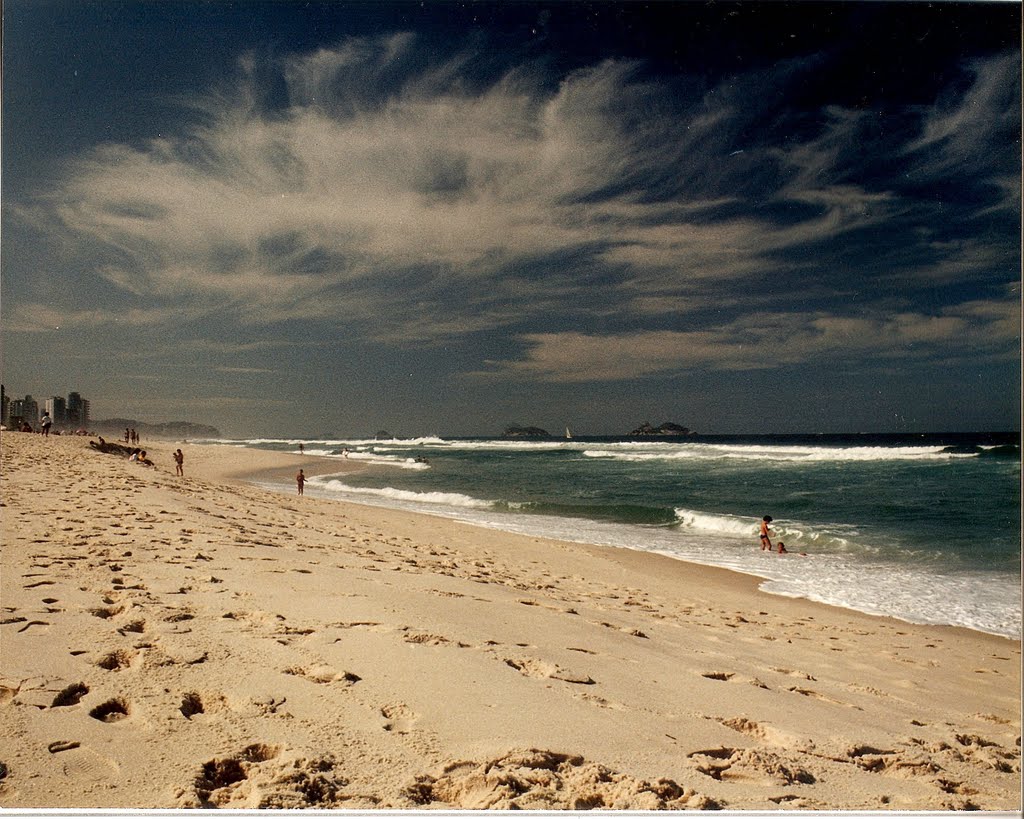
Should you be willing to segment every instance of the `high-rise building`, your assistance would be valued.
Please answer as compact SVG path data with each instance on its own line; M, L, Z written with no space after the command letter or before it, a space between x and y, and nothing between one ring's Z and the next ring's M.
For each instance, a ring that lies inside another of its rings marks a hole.
M50 414L53 424L57 427L64 427L67 423L67 415L66 411L67 403L63 397L55 396L46 400L45 405L46 411Z
M42 409L49 414L55 426L75 430L87 427L91 419L90 402L76 392L71 392L67 397L55 396L45 399ZM0 409L2 409L2 423L9 428L19 427L24 421L35 427L39 424L41 416L40 405L30 394L22 398L12 399L7 396L5 385L0 384Z
M88 423L87 410L83 407L84 402L81 396L78 392L70 392L67 397L66 410L66 421L67 425L76 429L84 426Z
M34 426L38 424L39 420L39 412L38 403L33 399L31 395L27 395L22 399L14 399L10 402L9 413L9 421L18 424L26 422Z

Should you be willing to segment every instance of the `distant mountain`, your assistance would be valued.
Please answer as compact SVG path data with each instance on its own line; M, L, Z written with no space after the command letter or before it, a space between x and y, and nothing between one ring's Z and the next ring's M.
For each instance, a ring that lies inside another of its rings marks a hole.
M509 426L503 433L503 437L552 437L546 430L536 427L528 426L530 427Z
M178 440L188 438L222 438L221 433L216 427L184 421L176 421L153 424L125 418L113 418L94 421L89 424L91 429L120 438L126 428L135 429L141 437L168 438Z
M688 428L671 422L666 422L658 427L653 426L648 422L646 422L628 434L631 436L680 436L697 434Z

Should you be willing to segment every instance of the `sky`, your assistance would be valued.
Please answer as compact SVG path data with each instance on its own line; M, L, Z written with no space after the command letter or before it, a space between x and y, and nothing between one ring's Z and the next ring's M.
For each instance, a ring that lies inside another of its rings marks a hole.
M208 423L230 436L494 435L513 423L584 435L624 433L644 422L675 422L705 433L894 432L1020 429L1021 382L1021 6L1017 3L376 2L4 0L1 250L3 381L9 396L83 394L94 417Z

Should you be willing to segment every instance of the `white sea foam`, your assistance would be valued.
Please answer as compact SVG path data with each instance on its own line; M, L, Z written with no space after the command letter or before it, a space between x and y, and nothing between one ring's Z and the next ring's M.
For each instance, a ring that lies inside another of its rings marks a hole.
M415 438L405 439L347 438L332 439L328 438L319 439L305 438L273 438L235 439L202 439L214 443L227 443L245 446L284 445L296 446L300 445L319 444L336 448L344 446L368 446L384 444L407 447L425 445L442 445L447 442L435 435Z
M591 447L583 451L583 457L642 462L652 461L707 459L722 459L793 462L856 462L904 460L945 460L978 457L974 453L947 453L944 447L834 447L682 444L677 446L662 444L660 449L652 451L650 445L614 444L609 446Z
M735 520L732 533L722 519L708 526L718 532L659 527L645 527L549 517L468 511L459 518L477 524L526 534L576 542L601 544L654 552L690 562L715 566L763 578L762 590L924 624L952 624L990 633L1019 638L1021 633L1019 585L1003 575L980 572L965 576L953 576L910 564L899 565L836 551L822 551L801 555L795 550L786 555L760 551L747 522Z
M391 502L384 505L406 504L440 506L469 509L485 509L494 507L493 501L482 500L458 493L432 492L423 493L389 487L379 488L353 487L335 478L321 477L313 477L308 480L306 484L332 494L374 499Z
M350 451L347 458L351 460L355 460L372 465L395 467L414 470L421 470L430 469L429 464L410 458L384 454L378 454L374 452Z
M454 450L492 450L545 451L565 449L570 450L582 448L582 444L578 444L571 441L547 440L540 441L530 440L512 440L452 441L443 441L444 448Z
M316 440L292 438L263 438L242 440L214 439L210 442L248 446L316 444L334 449L307 449L308 454L333 454L338 447L369 449L383 453L396 449L422 448L426 449L477 451L558 451L579 452L582 457L603 458L625 461L651 461L709 459L722 459L791 462L826 462L910 460L946 460L978 457L976 452L949 452L945 446L825 446L774 444L736 444L666 441L633 441L600 443L555 439L536 440L508 439L450 440L434 435L413 438L393 439L354 438L331 440Z
M855 551L863 553L877 553L879 549L859 540L853 549L850 540L857 537L858 531L850 525L836 523L820 525L815 529L809 529L798 522L779 520L773 520L770 525L773 541L789 541L790 545L801 549L807 544L814 544L817 548L835 552ZM746 538L756 542L760 527L760 518L710 513L676 507L675 511L680 531L694 534L721 535Z
M675 513L682 527L695 531L722 534L756 537L759 530L759 519L726 515L716 515L680 508L676 508Z
M370 452L365 445L363 449L349 449L343 453L338 447L342 441L327 441L336 445L333 449L326 449L311 447L304 442L302 449L295 448L290 451L290 455L305 455L315 458L327 458L346 459L376 466L389 467L397 467L401 469L430 469L430 465L414 458L406 458L394 455L387 455L385 450L381 450L385 454L378 454L376 446ZM294 443L293 441L260 439L259 443ZM247 446L250 442L235 444L225 444L223 445ZM349 440L348 445L353 446L357 445Z

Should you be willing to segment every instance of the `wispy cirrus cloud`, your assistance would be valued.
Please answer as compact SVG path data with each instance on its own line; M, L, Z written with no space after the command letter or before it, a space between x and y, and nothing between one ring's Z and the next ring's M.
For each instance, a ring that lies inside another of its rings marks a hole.
M101 308L86 308L82 309L58 307L36 303L19 304L10 310L4 320L6 331L14 333L45 333L63 329L68 330L117 326L126 327L146 327L159 326L182 320L187 312L176 307L133 308L116 312Z
M918 135L905 146L906 153L915 155L918 162L917 173L944 176L969 177L980 169L983 173L982 183L986 182L992 154L1005 152L1009 144L1016 142L1019 155L1021 69L1020 54L1008 53L984 60L973 61L967 66L972 82L959 94L952 89L923 114L922 126Z
M363 338L399 344L441 343L499 329L525 340L525 358L496 365L496 371L556 379L613 379L689 366L769 366L844 349L905 349L958 329L979 336L996 327L952 304L938 305L934 315L896 314L892 298L876 308L872 293L858 293L857 318L841 320L823 308L786 312L778 305L845 290L851 265L867 280L932 281L957 277L1004 281L1017 250L1002 239L939 236L934 206L909 194L899 175L913 171L921 178L951 173L956 159L970 155L974 174L993 190L974 210L1005 208L1014 168L989 148L1008 129L1015 64L1011 55L973 64L970 85L924 110L900 110L902 142L879 130L868 114L835 106L781 141L784 88L815 68L813 61L790 61L771 73L734 78L721 88L707 88L692 78L651 78L638 63L608 60L553 80L542 66L516 65L484 76L475 70L483 55L470 47L446 59L431 59L411 34L351 41L268 64L246 56L233 83L189 103L198 118L180 132L141 145L104 145L75 163L63 187L24 211L67 245L102 259L94 274L137 307L15 305L12 332L49 326L152 325L215 315L251 327L316 319ZM757 289L773 301L778 320L748 326L741 314ZM270 101L273 82L284 83L286 103ZM716 323L693 318L712 310L721 313Z
M689 331L647 330L617 334L597 335L575 332L528 334L518 340L526 350L520 358L488 362L491 368L471 374L478 378L522 379L561 383L631 380L703 369L736 370L775 369L811 361L839 364L865 360L943 361L989 349L994 356L1011 358L1020 342L1021 305L1013 299L969 302L935 315L904 311L880 318L819 313L757 313L710 329Z

